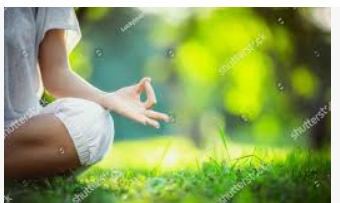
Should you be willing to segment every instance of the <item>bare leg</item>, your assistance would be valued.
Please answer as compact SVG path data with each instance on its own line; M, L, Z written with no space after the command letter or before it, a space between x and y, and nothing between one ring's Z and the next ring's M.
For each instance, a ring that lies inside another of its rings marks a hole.
M52 114L42 114L29 119L26 123L16 130L5 139L4 146L4 171L6 179L35 178L38 177L44 177L74 169L80 167L80 162L72 140L62 122Z

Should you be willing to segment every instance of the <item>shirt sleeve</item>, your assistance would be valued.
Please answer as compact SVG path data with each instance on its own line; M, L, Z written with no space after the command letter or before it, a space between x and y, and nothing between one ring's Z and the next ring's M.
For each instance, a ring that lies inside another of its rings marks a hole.
M39 7L37 13L36 19L37 33L37 38L39 45L43 40L45 35L49 30L56 29L61 29L65 30L65 35L66 45L68 53L70 53L80 40L81 36L81 32L77 18L75 14L74 8L69 7L65 8L61 7L46 7L48 8Z

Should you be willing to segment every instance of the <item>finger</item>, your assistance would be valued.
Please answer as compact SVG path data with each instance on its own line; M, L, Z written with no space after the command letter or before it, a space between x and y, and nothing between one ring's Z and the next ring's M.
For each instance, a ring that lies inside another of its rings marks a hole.
M170 121L170 117L167 115L163 113L157 112L151 110L147 110L143 113L148 117L156 120L162 120L166 122L169 122Z
M122 112L119 114L126 116L127 118L131 118L130 119L142 124L145 125L147 124L147 121L148 117L142 114L138 113L134 113L130 111L125 111L127 112Z
M160 128L160 124L156 121L152 119L147 117L145 114L145 113L138 114L126 113L125 115L133 120L135 120L135 121L140 123L144 125L148 125L152 126L156 128Z
M146 117L146 124L147 124L154 127L158 129L159 127L160 129L160 124L156 121L152 119Z
M149 81L150 82L151 82L151 78L147 77L145 77L140 80L140 81L137 85L137 91L140 93L144 91L145 89L145 82Z
M146 109L150 109L151 108L157 103L155 93L153 88L150 83L150 81L147 81L143 84L145 84L145 90L147 95L147 99L144 103Z

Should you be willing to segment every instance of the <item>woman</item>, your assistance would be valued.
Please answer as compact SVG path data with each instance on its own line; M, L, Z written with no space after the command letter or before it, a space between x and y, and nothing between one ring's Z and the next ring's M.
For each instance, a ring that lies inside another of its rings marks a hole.
M158 128L161 126L157 120L169 121L169 117L165 114L150 110L156 103L156 98L152 87L150 78L144 78L137 84L123 88L111 93L104 92L92 86L70 70L68 55L80 39L79 25L73 8L5 8L5 78L4 101L5 107L5 130L4 161L6 178L22 178L47 176L85 166L89 166L101 160L110 147L114 132L114 127L109 111L113 111L140 123ZM41 107L39 103L44 89L58 99L46 107ZM145 91L148 99L144 102L140 100L140 94Z

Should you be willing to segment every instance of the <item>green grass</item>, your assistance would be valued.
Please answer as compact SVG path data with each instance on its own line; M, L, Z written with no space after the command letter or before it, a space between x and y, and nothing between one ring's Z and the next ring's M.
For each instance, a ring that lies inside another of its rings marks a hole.
M331 194L331 168L330 149L319 152L292 149L256 148L252 146L244 146L227 141L225 137L224 141L212 151L201 151L192 146L187 139L165 137L165 138L141 141L115 143L113 152L101 163L91 168L75 178L69 175L64 175L44 180L8 183L5 184L5 194L9 194L13 202L71 202L74 197L92 184L103 180L82 202L108 203L115 202L140 203L159 202L172 202L193 203L218 202L219 198L228 193L234 186L248 178L251 174L253 179L237 192L229 202L243 202L248 203L263 202L267 203L274 202L295 202L299 203L310 202L330 202ZM223 158L226 148L228 149L228 159Z

